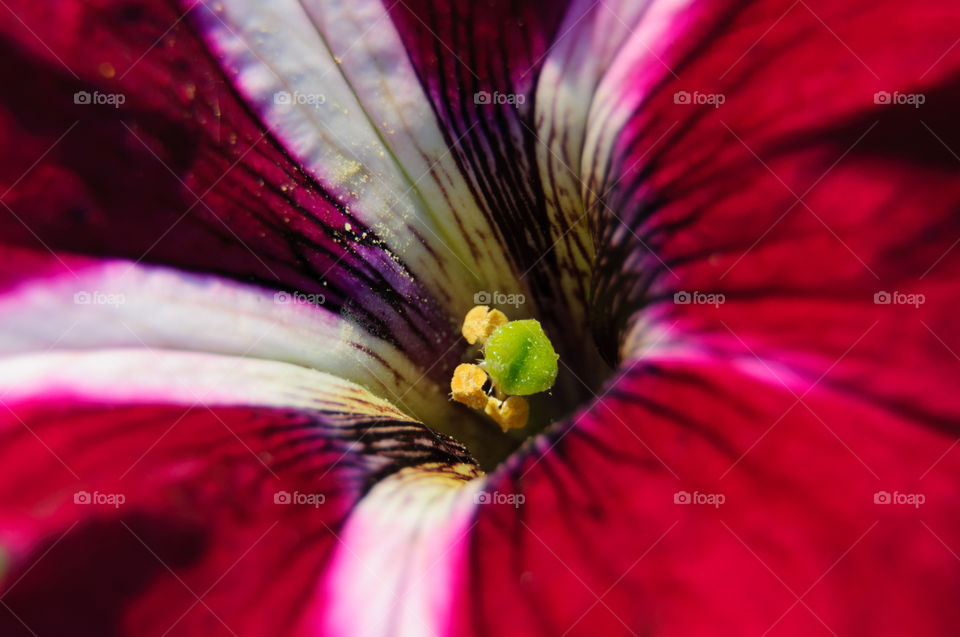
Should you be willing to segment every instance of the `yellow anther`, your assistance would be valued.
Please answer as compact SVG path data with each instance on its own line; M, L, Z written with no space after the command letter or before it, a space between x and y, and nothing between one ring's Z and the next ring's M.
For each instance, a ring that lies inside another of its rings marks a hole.
M466 314L461 330L462 334L468 343L472 345L479 341L481 346L495 329L507 323L508 319L504 313L498 310L490 310L489 306L479 305L473 308Z
M487 380L487 374L479 366L467 363L458 365L451 380L451 390L453 399L474 409L481 409L486 406L488 397L482 389Z
M529 418L529 406L524 398L517 396L507 396L493 383L493 390L497 396L490 396L483 389L488 380L487 372L478 365L466 363L457 366L451 380L451 390L453 399L474 409L481 409L499 425L504 432L525 427ZM487 306L479 305L472 308L466 315L461 330L464 337L471 345L477 343L484 344L493 332L509 322L507 316L499 310L492 310Z
M503 431L522 428L526 425L529 417L529 406L526 400L518 396L511 396L502 402L491 396L486 398L485 413L498 423Z

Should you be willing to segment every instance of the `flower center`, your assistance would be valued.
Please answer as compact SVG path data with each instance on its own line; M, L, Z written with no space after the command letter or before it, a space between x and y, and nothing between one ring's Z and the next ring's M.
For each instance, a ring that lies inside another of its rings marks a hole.
M519 449L526 441L572 415L596 397L617 364L615 351L603 351L596 337L610 338L612 329L592 330L588 320L600 320L600 316L590 316L577 305L558 304L549 295L531 311L515 306L515 310L501 305L477 305L468 311L462 321L460 332L467 343L462 345L458 359L446 371L451 374L449 399L464 406L463 419L453 418L434 423L436 430L452 437L468 449L483 471L492 471Z
M499 425L504 433L512 429L523 429L528 423L531 408L522 396L539 393L550 389L556 381L558 356L539 322L533 319L510 321L503 312L484 306L476 306L467 313L460 331L469 344L481 344L483 359L478 364L464 363L457 366L451 380L451 393L454 400L474 409L481 410Z

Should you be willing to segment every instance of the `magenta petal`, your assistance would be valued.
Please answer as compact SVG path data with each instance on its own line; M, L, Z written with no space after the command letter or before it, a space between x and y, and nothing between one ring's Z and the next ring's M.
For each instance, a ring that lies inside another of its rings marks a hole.
M479 506L457 612L456 634L667 635L953 634L960 617L956 483L960 477L956 289L960 266L958 129L954 120L960 63L955 30L958 10L939 3L694 3L651 48L638 37L625 47L596 98L615 114L593 138L604 209L599 217L598 332L608 356L623 355L622 372L604 396L490 479L489 491L524 497L523 504ZM926 95L921 108L874 99L878 91ZM726 97L721 105L688 103L694 94Z
M744 349L708 304L674 304L675 292L722 293L729 305L722 317L729 328L760 354L779 360L791 350L835 360L874 320L886 317L920 340L928 333L920 322L903 317L923 318L939 335L953 332L941 310L930 305L944 303L960 262L960 253L950 249L960 231L955 211L960 192L956 179L960 136L951 113L959 93L960 55L948 23L958 12L939 3L873 3L858 13L844 3L762 2L745 9L730 3L698 3L680 15L667 40L652 53L638 41L623 49L597 99L615 112L597 136L598 190L607 205L601 216L597 312L624 328L637 310L667 326L679 319L683 332L705 333L712 346ZM900 317L895 308L875 306L873 295L881 291L926 294L928 305ZM880 103L883 93L923 94L924 105ZM597 330L610 354L618 331ZM700 101L722 96L721 104L686 104L686 96ZM904 354L886 348L875 353L876 361ZM894 56L887 44L895 38L899 44Z
M617 97L625 109L643 104L611 142L614 155L606 200L620 218L606 214L601 232L608 239L600 253L598 311L624 327L635 321L622 352L665 337L660 345L729 361L731 368L758 367L757 374L778 376L799 395L818 382L857 396L921 429L952 431L959 415L954 374L960 324L951 305L960 269L960 251L953 250L960 235L958 161L949 148L960 147L960 133L950 114L960 90L960 59L953 34L943 26L946 14L960 18L960 10L922 2L905 12L901 3L875 3L856 17L838 3L758 4L745 11L721 5L690 10L661 59L683 71L679 80L659 65L633 69L625 58L616 71L632 77ZM924 105L886 104L878 90L924 96ZM723 104L688 104L683 94L724 95ZM892 57L886 43L898 36L901 50ZM605 332L608 353L616 347L610 332ZM632 54L644 57L639 44Z
M585 197L597 243L579 245L568 213L550 216L559 194L540 196L551 166L531 129L532 111L474 102L472 90L532 95L542 60L566 34L564 10L473 4L442 8L394 5L394 19L483 213L495 218L514 270L532 266L531 278L560 308L578 286L555 283L558 270L586 289L580 266L597 249L591 317L606 358L625 362L603 397L535 442L481 485L496 495L493 504L479 499L469 534L438 534L436 562L457 578L450 632L463 635L784 634L952 635L960 619L956 485L958 481L957 321L953 303L959 267L955 106L958 88L957 10L941 2L785 2L671 4L677 12L652 43L639 28L614 57L595 94L579 170L597 191ZM331 535L365 486L409 462L459 463L460 451L413 423L367 422L386 444L366 446L352 421L343 432L343 410L179 405L119 402L60 403L43 394L33 400L14 398L0 430L0 466L12 469L0 488L3 541L12 568L2 581L10 611L39 624L90 610L74 606L85 592L63 589L61 564L86 574L108 563L129 594L111 598L88 632L103 634L117 617L128 633L162 633L169 618L195 634L211 634L234 622L254 634L296 631L319 572L350 584L356 563L341 549L333 568ZM259 129L183 22L172 30L176 46L149 49L177 16L176 11L104 10L91 23L76 3L63 3L49 29L45 8L15 7L84 79L77 83L31 34L8 22L10 67L87 88L110 70L100 66L118 32L135 38L118 49L150 53L126 78L131 95L129 132L113 120L81 150L71 145L73 130L19 183L20 171L58 139L68 105L52 118L12 102L0 115L0 129L15 150L1 168L13 211L24 209L43 240L57 249L113 254L115 227L140 251L149 247L125 214L141 209L151 234L175 221L169 210L191 200L132 135L142 135L191 187L208 188L231 225L280 276L274 276L203 213L185 219L151 259L289 288L318 289L317 271L344 258L332 277L335 308L382 275L399 299L403 267L338 244L325 221L344 219L331 193L316 192L270 136L258 140ZM396 326L406 319L421 343L435 335L411 306L359 296L357 310L385 335L428 358L451 341L451 327L438 318L436 341L417 349ZM331 512L289 510L271 527L270 470L292 489L329 489ZM135 475L129 501L138 514L72 503L76 483L102 494L120 492ZM137 188L106 178L80 159L94 142L120 149L111 173L144 182ZM188 60L203 72L186 94L168 77ZM295 207L296 239L277 240L275 212ZM923 108L877 101L881 91L926 96ZM36 242L11 213L3 227L20 244ZM84 32L84 26L121 20L142 28ZM146 543L178 576L136 552ZM556 236L564 237L571 262L551 255ZM213 124L237 135L237 148L223 143ZM375 545L361 517L358 548ZM238 176L215 179L236 159ZM133 192L150 191L157 201L133 201ZM9 86L31 77L7 70ZM408 554L392 553L395 576ZM210 597L200 605L186 587ZM294 181L297 203L282 188ZM355 587L343 599L364 600Z
M0 580L0 632L5 635L34 634L102 635L107 634L320 634L319 626L304 623L306 618L327 612L320 585L347 514L373 484L409 465L461 463L467 458L460 447L427 431L358 387L340 382L336 393L306 382L321 377L315 373L291 371L301 382L284 384L269 378L286 374L283 364L268 363L262 380L239 373L261 364L185 354L154 354L156 370L139 365L140 377L107 371L83 361L107 360L104 354L57 354L54 359L84 370L40 374L49 357L8 359L2 365L5 407L0 414L0 546L4 559ZM315 408L272 408L262 402L274 390L278 400L307 399ZM151 385L147 376L158 369L171 375L169 388ZM229 386L209 383L234 368ZM127 352L114 355L120 369L136 355ZM10 383L10 369L18 369L19 382Z
M949 635L960 618L954 599L960 587L960 570L952 554L960 544L955 487L960 475L960 460L952 447L958 433L936 430L823 382L798 402L794 394L761 368L733 370L724 362L664 355L637 365L609 389L611 393L489 482L489 492L524 497L519 508L506 503L479 506L457 609L456 635L493 635L506 633L555 635L638 634L733 634L808 635L814 634ZM874 503L882 491L903 499L920 493L923 504Z
M0 165L0 183L6 191L0 211L0 229L4 243L100 256L122 257L224 275L281 289L322 296L327 308L336 311L345 307L372 332L433 363L438 334L451 333L446 321L438 321L434 297L414 282L402 260L389 255L373 230L348 214L346 195L311 178L241 99L194 28L195 19L214 10L201 1L186 13L171 3L82 2L63 0L53 7L14 2L7 7L21 19L4 20L0 50L7 61L0 76L7 89L0 101L0 134L5 150ZM75 103L76 94L124 95L121 106Z

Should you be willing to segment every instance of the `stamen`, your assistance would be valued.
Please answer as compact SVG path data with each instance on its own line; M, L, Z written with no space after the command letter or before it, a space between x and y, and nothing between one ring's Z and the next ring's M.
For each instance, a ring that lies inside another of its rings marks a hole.
M492 310L487 306L474 306L467 314L464 320L461 331L468 343L472 345L478 342L482 345L493 331L508 322L506 315L498 310Z
M487 374L479 366L472 364L459 364L455 370L451 382L451 390L453 399L474 409L483 409L487 404L487 395L482 389L487 380Z
M518 429L526 426L529 416L529 406L526 400L518 396L511 396L502 402L492 396L487 398L486 404L484 408L485 413L499 424L504 433L511 429Z

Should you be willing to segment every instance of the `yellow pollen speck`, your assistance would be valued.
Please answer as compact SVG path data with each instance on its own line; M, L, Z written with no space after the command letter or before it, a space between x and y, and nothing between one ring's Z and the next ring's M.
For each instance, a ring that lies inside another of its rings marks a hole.
M356 176L362 169L362 164L357 161L341 158L335 165L333 178L339 182L344 182Z
M529 406L524 398L517 396L511 396L502 402L491 396L489 396L484 409L485 413L498 423L503 431L522 428L526 425L529 417Z
M346 222L344 227L347 232L348 230L348 232L352 230L352 225L348 222Z
M451 383L451 391L454 400L475 409L481 409L487 405L488 397L482 389L488 377L481 368L472 364L459 364L455 370Z
M462 325L461 333L470 345L479 341L482 345L493 331L508 322L506 315L498 310L490 310L488 306L479 305L471 309L467 314Z
M107 62L102 62L98 67L99 73L104 77L109 79L115 77L115 69L111 63Z

